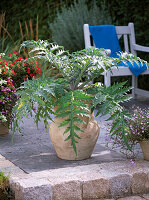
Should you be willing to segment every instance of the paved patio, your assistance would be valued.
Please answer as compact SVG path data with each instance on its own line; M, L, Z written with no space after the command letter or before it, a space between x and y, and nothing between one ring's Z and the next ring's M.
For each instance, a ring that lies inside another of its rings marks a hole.
M14 144L11 143L11 134L3 136L0 136L0 153L2 156L2 161L0 165L0 171L8 172L12 172L12 179L13 185L16 179L17 181L17 186L19 183L20 187L24 187L25 182L19 182L20 179L22 181L27 180L33 185L39 181L33 179L40 178L45 180L45 174L51 181L58 180L55 184L59 184L67 179L67 180L75 181L75 177L81 176L81 180L85 181L87 173L92 181L98 177L98 172L103 166L104 172L104 176L110 172L107 166L113 166L112 170L114 170L114 166L116 163L121 167L123 162L126 168L132 166L129 160L127 160L125 156L117 151L111 151L105 147L105 134L107 123L106 125L105 117L99 118L98 116L97 120L101 126L101 130L100 135L98 140L93 154L91 158L86 160L80 161L67 161L57 158L56 154L50 140L49 135L46 131L41 121L38 131L35 126L32 119L25 119L23 126L23 135L16 133L14 139ZM149 107L149 99L144 99L142 100L132 100L128 102L125 106L129 109L131 109L133 105L142 107L143 108ZM144 163L145 169L149 169L149 163L140 159L138 166L142 167L140 163ZM118 175L118 176L124 174L121 169ZM61 178L62 180L59 179L61 172L63 175ZM149 186L148 185L148 189L143 193L149 192ZM125 192L129 195L132 192ZM82 176L83 171L86 173ZM55 199L63 199L61 198L52 198ZM42 181L41 185L40 186L44 185ZM69 172L72 171L73 175ZM120 170L117 168L117 172ZM55 176L52 176L54 172ZM114 195L109 197L115 197ZM71 199L77 199L76 197ZM2 162L5 163L7 164L2 164ZM68 176L66 175L68 171ZM19 189L14 189L17 191ZM141 154L141 158L143 158ZM77 175L81 173L81 175ZM101 175L101 171L99 174ZM82 197L78 198L81 199ZM29 184L29 182L26 183ZM44 183L47 184L47 182Z

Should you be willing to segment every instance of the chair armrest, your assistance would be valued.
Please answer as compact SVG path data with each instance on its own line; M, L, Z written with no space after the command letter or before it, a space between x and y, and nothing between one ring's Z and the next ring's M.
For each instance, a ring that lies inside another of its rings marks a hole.
M149 52L149 47L144 46L136 44L133 44L133 49L138 51Z

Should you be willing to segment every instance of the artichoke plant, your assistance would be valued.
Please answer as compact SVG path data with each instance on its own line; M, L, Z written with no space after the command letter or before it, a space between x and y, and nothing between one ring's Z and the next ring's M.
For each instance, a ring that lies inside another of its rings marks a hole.
M37 126L40 119L44 120L45 127L48 128L49 120L53 120L50 114L54 114L56 118L63 118L63 121L60 125L60 127L68 125L64 133L62 134L68 134L67 140L71 140L71 144L76 154L77 154L76 143L78 143L80 138L77 133L78 131L82 131L78 126L78 124L85 123L82 118L78 117L84 115L90 117L89 113L93 112L95 108L98 109L97 116L101 114L103 115L110 114L109 120L113 120L113 125L110 132L114 134L121 132L121 137L125 142L128 148L130 148L128 142L126 133L127 131L127 124L126 117L129 118L129 113L121 106L121 102L128 101L131 97L126 94L131 88L125 86L125 82L121 83L118 83L108 87L102 85L98 83L93 84L93 80L104 72L111 69L111 67L116 66L121 62L127 63L127 61L132 62L145 62L134 55L125 53L121 53L118 58L112 58L107 55L107 51L103 49L98 49L94 47L72 53L65 51L63 47L56 44L40 40L38 41L26 41L22 43L21 48L28 48L32 59L35 58L43 61L42 76L35 79L25 81L17 91L19 98L13 110L15 117L13 124L13 134L17 129L20 130L20 123L23 119L23 116L27 117L28 113L33 116ZM57 73L53 76L53 69L57 69ZM57 107L56 111L52 108L56 106ZM37 106L35 111L35 102Z

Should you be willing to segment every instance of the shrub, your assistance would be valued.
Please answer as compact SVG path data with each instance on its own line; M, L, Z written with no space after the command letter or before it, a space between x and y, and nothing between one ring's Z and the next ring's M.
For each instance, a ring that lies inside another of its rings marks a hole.
M13 116L12 113L12 108L14 105L17 99L15 88L12 83L12 82L11 78L8 78L8 82L1 80L0 81L0 114L1 112L0 120L0 124L2 124L8 127L9 127L10 123L11 124Z
M35 77L41 74L41 69L39 65L38 67L37 61L33 60L27 60L22 58L17 52L13 52L12 55L10 52L9 55L1 54L0 59L0 69L1 77L2 79L7 81L10 76L13 81L13 84L15 88L19 87L22 82L28 78L29 79L30 79L34 76Z
M97 1L93 1L92 8L91 6L90 10L85 2L85 0L80 0L82 1L74 1L74 5L73 3L69 8L67 6L63 5L61 9L61 11L57 11L57 15L53 23L49 24L49 27L52 32L52 40L57 43L63 46L71 51L75 51L80 50L84 48L84 46L83 25L86 23L92 25L106 24L110 24L112 23L111 18L104 4L102 4L100 8L97 7L96 2Z
M13 118L12 109L17 99L16 92L16 88L20 86L22 82L26 81L24 80L35 78L41 74L41 69L39 65L38 67L37 61L33 60L27 60L22 58L18 53L14 52L11 54L10 52L8 56L4 54L0 54L0 73L1 77L0 82L0 124L2 124L8 127L10 126Z

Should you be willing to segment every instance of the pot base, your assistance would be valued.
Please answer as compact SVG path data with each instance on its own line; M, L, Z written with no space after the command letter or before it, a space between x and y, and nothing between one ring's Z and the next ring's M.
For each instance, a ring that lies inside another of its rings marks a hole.
M78 139L78 143L76 143L77 153L77 155L76 155L72 146L71 145L71 141L63 141L67 138L68 134L63 134L67 126L59 128L60 127L58 127L63 120L64 119L55 119L55 121L50 124L49 131L50 137L56 151L57 155L60 159L69 160L82 160L90 158L92 154L97 140L99 135L99 126L97 122L97 121L92 118L91 118L88 123L87 125L88 126L83 129L85 131L83 132L77 132L81 139ZM81 128L82 130L82 127L80 127Z
M9 133L9 128L3 125L0 125L0 135L5 135Z
M149 141L143 141L139 142L142 149L142 150L144 157L145 160L149 161Z

